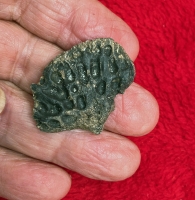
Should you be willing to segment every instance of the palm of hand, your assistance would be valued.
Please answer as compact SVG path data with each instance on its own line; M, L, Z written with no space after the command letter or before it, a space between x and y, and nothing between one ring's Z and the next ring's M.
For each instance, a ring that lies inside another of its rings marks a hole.
M1 57L0 60L0 88L4 91L6 98L5 108L0 115L0 176L1 180L0 195L11 200L15 197L23 199L58 199L63 197L69 190L71 183L71 178L61 167L70 169L90 178L115 181L124 179L132 175L139 165L140 159L140 154L138 148L134 144L123 136L140 136L145 134L152 130L158 119L158 106L151 94L141 87L134 83L126 91L124 95L118 95L115 100L116 107L109 117L105 125L105 130L99 135L93 135L83 131L69 131L52 134L48 134L41 132L36 128L34 120L32 118L32 111L33 103L30 88L31 83L38 81L44 68L56 55L69 48L73 45L83 40L104 37L110 37L121 44L133 61L138 53L138 43L135 35L126 24L98 2L85 0L79 1L60 1L56 2L52 1L18 1L11 3L1 3L0 22L1 39L0 46Z

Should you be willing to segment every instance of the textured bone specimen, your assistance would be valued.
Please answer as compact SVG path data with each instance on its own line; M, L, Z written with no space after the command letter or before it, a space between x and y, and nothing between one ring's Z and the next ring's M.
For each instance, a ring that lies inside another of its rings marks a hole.
M80 129L88 130L98 135L102 131L104 123L114 108L114 98L119 93L123 93L128 86L132 83L135 73L134 65L122 47L111 39L105 38L101 39L90 40L79 44L64 52L58 56L45 68L38 84L32 84L31 88L33 92L34 104L34 118L37 123L37 127L44 132L57 132L65 130Z

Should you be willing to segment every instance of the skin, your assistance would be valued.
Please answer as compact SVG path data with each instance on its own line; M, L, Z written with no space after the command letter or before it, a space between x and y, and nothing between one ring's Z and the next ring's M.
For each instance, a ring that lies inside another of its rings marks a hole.
M133 175L139 166L140 162L140 152L136 145L124 136L141 136L150 132L156 125L159 115L158 105L154 97L145 89L134 83L127 89L123 95L117 95L115 101L116 107L106 122L104 131L98 136L85 131L75 130L51 134L47 134L38 130L32 117L33 102L30 84L38 82L44 68L53 58L64 50L68 49L79 42L100 37L110 37L122 45L133 61L137 58L139 47L138 40L130 28L120 19L96 0L49 0L45 1L31 0L0 0L0 122L0 196L10 199L19 200L23 199L30 200L59 200L67 194L71 186L71 178L64 168L70 169L87 177L99 180L116 181L125 179Z

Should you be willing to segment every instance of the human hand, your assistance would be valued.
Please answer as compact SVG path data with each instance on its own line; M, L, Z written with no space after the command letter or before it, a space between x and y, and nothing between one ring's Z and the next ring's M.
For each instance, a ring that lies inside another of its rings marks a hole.
M158 120L158 105L152 95L140 86L134 83L127 89L123 95L118 95L115 99L115 109L110 115L105 125L105 130L99 135L95 135L88 132L75 130L50 134L42 132L38 130L32 117L33 102L30 84L38 82L44 68L56 55L78 43L85 40L103 37L110 37L122 45L133 61L136 57L139 49L137 38L131 30L124 22L95 0L67 0L51 1L23 0L10 1L0 0L0 64L0 108L1 112L0 119L0 196L11 199L39 200L37 199L52 200L59 199L66 195L71 185L71 177L61 167L67 168L93 179L113 181L122 180L132 175L138 167L140 162L140 153L136 145L123 136L138 136L145 135L153 129ZM5 107L3 105L4 93L6 98Z

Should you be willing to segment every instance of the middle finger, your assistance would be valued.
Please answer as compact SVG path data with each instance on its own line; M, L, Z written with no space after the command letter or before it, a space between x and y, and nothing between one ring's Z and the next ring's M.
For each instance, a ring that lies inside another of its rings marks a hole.
M29 33L15 23L0 21L0 30L4 30L0 34L0 55L1 53L0 62L0 80L7 80L14 83L16 86L29 93L31 93L30 86L33 83L37 83L46 65L57 55L63 51L60 48L48 42L38 38ZM141 87L139 87L135 84L132 84L124 95L121 95L116 98L115 106L115 110L110 116L105 127L108 130L117 133L125 135L132 135L136 136L143 135L149 132L156 125L158 118L158 108L157 104L152 95Z

